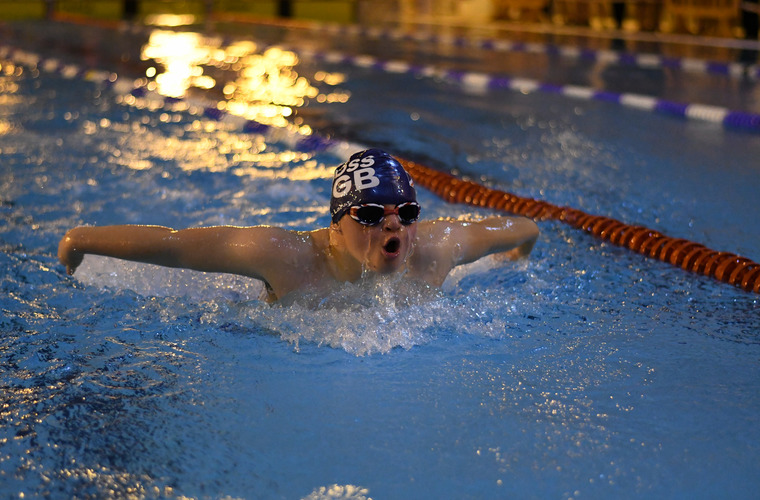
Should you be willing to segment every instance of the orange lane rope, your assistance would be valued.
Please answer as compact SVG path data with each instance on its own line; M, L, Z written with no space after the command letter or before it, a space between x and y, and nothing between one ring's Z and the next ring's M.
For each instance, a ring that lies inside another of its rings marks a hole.
M642 226L630 225L608 217L590 215L571 207L560 207L544 201L521 197L502 191L493 189L437 171L412 161L399 159L418 185L431 191L446 201L496 209L538 220L559 220L575 228L583 230L613 244L625 247L644 255L698 273L709 276L751 292L760 293L760 264L732 253L712 250L700 244L685 239L673 238Z

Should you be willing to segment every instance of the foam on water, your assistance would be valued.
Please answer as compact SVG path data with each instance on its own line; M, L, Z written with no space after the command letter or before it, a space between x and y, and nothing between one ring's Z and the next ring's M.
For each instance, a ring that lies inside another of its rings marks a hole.
M239 276L168 268L88 255L76 273L76 279L88 286L105 289L130 290L146 297L178 297L198 302L212 302L226 307L213 307L201 317L201 321L216 323L230 320L276 333L299 349L301 342L333 347L360 356L389 352L396 348L409 349L443 335L461 333L493 338L503 336L507 326L504 313L510 289L500 292L481 290L459 293L458 284L469 276L482 274L504 265L493 258L486 258L454 270L440 290L399 276L367 279L357 283L343 283L324 295L306 293L288 297L280 303L271 306L260 299L264 287L260 281ZM528 272L529 263L511 264L518 276Z
M122 260L94 255L86 255L75 275L76 279L87 285L100 288L121 289L128 289L144 296L183 296L197 301L214 298L245 301L257 299L264 290L262 282L234 275L218 273L205 273L184 269L169 268L155 265L130 262Z
M321 487L317 488L310 494L303 499L306 500L317 500L340 499L365 500L371 500L371 498L366 496L369 492L369 489L352 485L342 485L334 484L327 487Z

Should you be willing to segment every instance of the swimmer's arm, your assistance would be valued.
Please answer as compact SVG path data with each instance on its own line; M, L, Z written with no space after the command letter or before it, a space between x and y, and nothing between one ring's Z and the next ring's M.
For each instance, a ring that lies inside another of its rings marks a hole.
M93 254L158 265L214 272L224 272L244 275L262 279L262 273L282 251L293 246L282 241L291 236L287 230L263 226L247 228L229 227L225 226L176 230L159 226L124 225L120 226L80 227L71 230L60 240L58 252L59 259L66 267L68 273L72 274L81 263L85 254Z
M530 219L522 217L490 217L482 220L473 222L461 221L440 221L443 225L436 230L441 233L440 241L444 241L444 246L448 246L447 251L451 251L456 265L469 263L490 254L501 253L511 259L517 259L525 257L529 254L534 246L539 234L538 226Z

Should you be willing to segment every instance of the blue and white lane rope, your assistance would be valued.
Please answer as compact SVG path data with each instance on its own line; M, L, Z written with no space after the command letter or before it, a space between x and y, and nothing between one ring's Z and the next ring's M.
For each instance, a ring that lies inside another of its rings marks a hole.
M370 68L391 73L404 73L420 76L444 78L458 83L469 89L481 91L507 89L522 93L541 92L553 93L577 99L605 101L619 104L628 107L710 122L729 127L760 131L760 114L732 110L723 107L694 103L681 103L639 94L625 93L618 93L581 86L550 84L531 79L510 77L505 75L493 75L486 73L442 69L427 65L422 66L412 64L399 60L383 61L369 55L349 55L331 51L322 52L288 47L282 47L293 52L304 58L334 64L348 64L364 68Z
M646 69L664 68L681 71L755 80L760 80L760 65L735 62L725 62L683 57L673 57L650 53L640 53L599 49L582 48L574 46L515 41L496 38L484 38L448 35L420 32L410 33L400 28L382 28L319 22L299 23L298 27L319 33L326 33L332 35L362 37L377 40L408 41L418 43L429 43L452 47L471 48L497 52L513 52L565 57L569 59L579 59L595 62L633 66ZM263 21L259 24L268 24ZM760 45L756 50L760 51Z
M282 49L293 51L301 57L305 59L334 64L345 64L387 72L420 76L444 78L462 85L466 88L479 91L508 89L522 93L539 92L552 93L578 99L609 102L637 109L719 124L726 127L760 132L760 114L731 110L727 108L696 103L682 103L660 99L645 95L625 93L617 93L580 86L549 84L530 79L483 73L441 69L430 65L415 65L399 60L383 61L369 55L350 55L332 51L312 51L283 45ZM116 79L116 74L90 69L83 69L71 64L63 64L53 58L46 58L18 49L2 46L0 50L0 56L24 64L33 65L49 72L54 72L68 78L81 77L89 80L106 79Z

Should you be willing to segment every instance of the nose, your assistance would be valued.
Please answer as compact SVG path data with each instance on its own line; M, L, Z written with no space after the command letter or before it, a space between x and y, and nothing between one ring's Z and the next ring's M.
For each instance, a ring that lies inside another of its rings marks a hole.
M397 214L389 214L384 217L382 224L383 230L388 231L397 231L401 229L402 225L400 220Z

